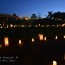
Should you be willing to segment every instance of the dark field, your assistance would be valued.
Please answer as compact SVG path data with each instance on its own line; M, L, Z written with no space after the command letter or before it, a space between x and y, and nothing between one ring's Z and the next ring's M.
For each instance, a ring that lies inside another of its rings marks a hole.
M57 65L65 65L64 55L65 53L65 39L63 37L65 33L64 28L17 28L19 29L15 28L14 29L10 28L12 29L0 29L0 44L1 44L3 45L1 49L0 47L0 55L1 57L6 56L13 56L15 60L16 61L10 62L0 62L0 63L6 65L4 64L9 64L14 65L12 64L19 65L53 65L52 63L53 61L57 61ZM4 36L8 36L9 38L9 42L11 44L7 47L4 46L4 40ZM41 33L48 38L46 39L48 40L43 41L45 40L41 41L39 40L38 35L40 33ZM22 45L18 45L18 40L21 39L23 43ZM60 37L56 40L54 38L56 35ZM32 37L33 38L35 38L35 42L31 42ZM15 57L17 56L18 58L16 59Z
M39 28L41 27L34 28L36 27L29 27L31 28L25 27L27 28L6 28L0 29L0 35L4 36L4 35L8 36L7 35L11 37L12 33L14 38L15 36L19 37L24 36L24 35L33 36L37 35L38 33L42 33L46 36L61 35L64 35L65 33L65 27L50 27L52 28L49 27L45 28L47 27Z

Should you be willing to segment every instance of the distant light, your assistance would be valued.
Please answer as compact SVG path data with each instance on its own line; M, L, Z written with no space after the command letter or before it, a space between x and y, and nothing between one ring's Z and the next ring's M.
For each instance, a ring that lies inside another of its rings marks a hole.
M4 37L4 40L5 46L9 46L9 42L8 37Z
M59 26L58 24L57 27Z
M16 60L18 57L19 56L16 56Z
M12 23L11 25L10 23L10 27L13 27Z
M65 39L65 34L64 37Z
M26 15L25 20L28 20L28 17Z
M65 23L60 26L63 27L65 26L65 25Z
M34 26L37 27L37 25Z
M46 27L49 27L49 25L46 25Z
M7 27L8 29L8 24Z
M23 27L24 27L24 25L20 25Z
M38 35L40 40L43 40L43 34L40 34Z
M20 39L19 41L19 45L23 44Z
M32 38L32 42L34 42L34 38Z
M14 26L15 28L15 25Z
M57 65L57 62L55 61L53 61L53 65Z
M58 36L56 36L55 39L58 39Z
M31 25L30 26L31 28Z
M45 38L44 36L44 40L47 40L46 36Z
M20 25L21 27L25 27L25 25Z
M54 19L53 17L52 19Z
M41 27L44 27L44 25L41 25Z
M3 28L2 25L1 28Z
M40 27L40 24L39 25Z

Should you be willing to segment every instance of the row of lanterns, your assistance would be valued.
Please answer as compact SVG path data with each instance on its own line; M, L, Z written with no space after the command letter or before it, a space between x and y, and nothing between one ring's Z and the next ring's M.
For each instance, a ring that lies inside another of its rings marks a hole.
M9 46L9 41L8 37L4 37L4 40L5 46ZM40 34L39 34L39 39L42 40L44 39L45 41L46 39L47 38L42 36L44 35ZM21 40L19 40L19 45L23 44ZM34 42L34 38L32 38L32 42Z
M40 41L45 40L46 42L47 38L42 35L44 34L38 34L39 38ZM4 37L4 42L5 46L9 46L9 41L8 37ZM23 44L23 43L20 39L19 41L19 45ZM35 40L33 37L31 41L34 42ZM56 36L55 39L58 39L58 36ZM0 46L1 48L1 44ZM65 39L65 36L64 37Z
M40 40L47 40L47 38L42 35L44 34L38 34ZM58 36L55 36L55 39L58 39ZM62 38L65 38L65 34L64 37Z
M42 40L46 41L47 39L48 38L42 35L44 34L38 34L39 38L40 41L44 41ZM55 36L54 40L55 38L57 41L58 37L59 36ZM34 40L36 39L32 38L32 42L36 41ZM63 38L65 39L65 34Z
M9 38L8 37L4 37L4 44L5 46L9 46ZM46 40L46 38L45 36L44 38L42 34L39 34L39 39L41 40L45 39L43 40ZM19 43L19 45L23 44L23 43L20 39L18 43ZM33 43L35 41L33 37L32 40ZM1 48L1 44L0 46Z
M58 39L58 36L56 36L55 39ZM65 37L65 36L63 37L64 39Z
M5 44L4 42L5 46L9 46L9 41L8 37L4 37L4 40ZM42 40L46 40L46 37L42 37L44 36L41 34L39 34L39 39ZM53 65L57 65L57 61L53 61ZM23 44L23 43L20 39L19 41L19 45ZM34 42L34 38L32 38L32 42ZM56 35L55 39L59 38L57 37ZM64 61L65 59L65 53L64 55ZM0 47L2 46L1 44ZM65 39L65 36L64 37Z

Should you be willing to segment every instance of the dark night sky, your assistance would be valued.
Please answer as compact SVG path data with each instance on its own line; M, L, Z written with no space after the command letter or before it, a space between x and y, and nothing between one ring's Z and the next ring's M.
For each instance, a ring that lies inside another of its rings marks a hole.
M11 14L15 13L19 16L31 16L32 13L36 13L38 15L39 12L43 18L46 14L47 16L47 12L50 11L54 11L52 12L58 11L65 12L65 0L0 0L0 13L6 13Z

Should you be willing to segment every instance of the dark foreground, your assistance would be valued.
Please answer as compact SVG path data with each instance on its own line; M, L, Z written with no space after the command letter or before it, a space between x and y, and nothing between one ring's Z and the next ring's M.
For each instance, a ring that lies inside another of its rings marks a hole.
M65 40L63 37L62 39L62 34L60 38L56 40L55 40L53 36L52 38L49 34L47 39L48 40L43 41L45 40L41 41L37 38L37 34L42 32L43 34L44 32L45 31L38 29L40 30L34 30L38 32L34 32L35 31L31 30L32 32L30 32L30 30L25 29L25 31L24 31L20 29L22 31L19 31L19 28L15 33L13 29L13 31L8 30L10 31L4 30L6 31L0 30L0 36L1 34L0 39L0 44L2 44L3 46L1 47L0 48L0 64L4 64L5 65L6 64L11 65L9 64L14 65L53 65L53 61L57 61L57 65L65 65L64 55L65 53ZM8 36L9 37L9 41L10 45L7 47L5 47L4 44L3 38L4 36ZM22 44L20 45L18 44L18 40L21 39L22 40ZM32 37L35 37L35 41L33 42L31 42ZM61 32L60 31L58 35L59 35L60 37ZM50 34L51 33L53 32L48 33ZM46 32L48 32L47 30ZM46 35L45 33L44 35ZM58 34L54 34L56 35ZM30 33L32 34L29 34ZM36 34L33 34L34 33ZM4 58L5 57L7 58Z
M57 64L60 65L65 65L64 55L65 51L65 40L64 39L58 40L51 40L41 41L37 40L33 43L29 41L31 40L27 38L28 39L25 39L22 45L18 45L17 46L18 42L16 44L14 43L9 42L11 43L10 46L6 47L4 45L1 49L0 47L0 57L4 57L2 56L9 57L13 57L14 60L11 59L12 58L8 59L7 58L8 62L4 61L2 61L0 63L3 64L9 64L24 65L52 65L53 60L54 61L57 61ZM9 61L10 59L13 61Z

